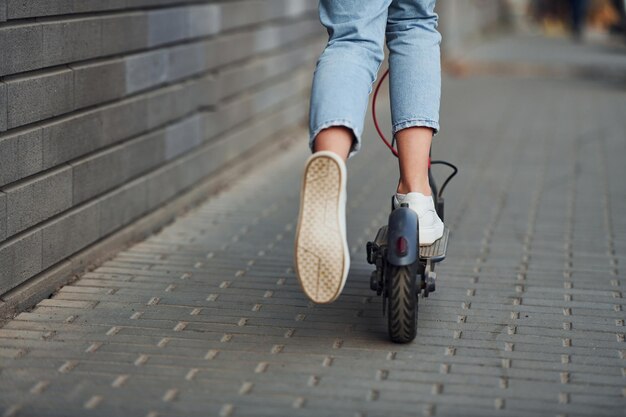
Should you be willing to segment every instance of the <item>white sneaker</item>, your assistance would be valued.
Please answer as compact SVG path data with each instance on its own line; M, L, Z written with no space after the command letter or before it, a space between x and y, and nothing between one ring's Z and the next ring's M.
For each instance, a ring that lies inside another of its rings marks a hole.
M400 206L401 203L408 203L410 209L414 210L418 214L419 230L419 246L426 246L430 245L443 236L444 226L435 209L433 197L417 192L410 192L406 194L395 193L393 201L394 209Z
M319 151L314 153L307 159L301 184L300 207L295 239L295 270L302 288L306 295L315 303L328 303L334 301L342 291L349 271L350 260L346 234L345 208L346 202L346 181L347 177L345 163L341 157L331 151Z

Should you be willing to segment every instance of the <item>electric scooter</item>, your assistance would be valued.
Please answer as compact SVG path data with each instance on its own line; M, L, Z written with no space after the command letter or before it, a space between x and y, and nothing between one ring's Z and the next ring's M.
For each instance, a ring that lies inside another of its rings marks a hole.
M436 280L435 265L445 259L448 245L449 229L445 226L443 236L432 244L427 246L419 246L419 224L417 214L404 203L394 209L393 195L388 223L379 229L374 240L367 242L366 249L368 263L375 265L376 269L372 272L370 279L370 288L383 298L383 315L387 314L389 336L392 341L398 343L407 343L416 338L418 302L419 297L428 297L436 288ZM429 180L437 214L444 221L444 201L442 194L447 184L459 171L453 164L445 161L433 161L429 160ZM449 166L453 171L444 182L439 190L431 172L431 166L437 164ZM372 111L375 126L382 140L396 157L398 156L393 139L391 145L385 138L377 123L375 108L376 97L381 84L388 73L388 69L381 78L374 93Z

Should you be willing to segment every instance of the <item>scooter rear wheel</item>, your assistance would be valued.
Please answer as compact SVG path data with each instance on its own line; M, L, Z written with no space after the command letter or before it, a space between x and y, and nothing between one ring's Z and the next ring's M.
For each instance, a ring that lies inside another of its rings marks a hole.
M416 270L411 266L398 266L388 265L387 270L387 294L388 328L390 337L393 342L400 343L407 343L412 341L416 336L418 302L416 288Z

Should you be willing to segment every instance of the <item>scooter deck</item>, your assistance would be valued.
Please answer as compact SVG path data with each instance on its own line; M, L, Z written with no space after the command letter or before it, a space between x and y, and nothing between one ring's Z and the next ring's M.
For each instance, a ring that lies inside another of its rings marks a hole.
M425 261L429 260L433 263L439 262L445 259L446 255L449 235L449 229L444 226L444 232L442 237L431 244L431 245L419 247L419 254L420 260ZM380 228L375 239L375 243L380 247L387 245L387 232L388 226L386 225Z
M439 239L434 242L430 245L426 246L420 246L420 258L424 260L429 260L432 262L438 262L443 260L446 256L449 233L449 229L444 226L443 236Z

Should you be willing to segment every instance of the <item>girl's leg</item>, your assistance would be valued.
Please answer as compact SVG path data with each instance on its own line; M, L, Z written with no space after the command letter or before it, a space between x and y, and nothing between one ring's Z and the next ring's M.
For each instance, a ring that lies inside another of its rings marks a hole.
M418 214L420 245L430 245L443 236L444 226L436 211L428 179L428 160L432 138L439 128L438 124L441 86L440 52L439 48L441 37L436 29L438 16L434 13L435 0L393 0L389 10L386 34L389 51L390 89L393 133L398 145L401 180L393 200L395 208L401 203L405 203Z
M404 194L411 192L419 192L428 196L432 195L428 178L428 161L433 133L431 128L425 127L411 127L400 130L396 135L399 156L400 180L396 192Z
M329 33L328 44L318 60L313 78L310 107L310 130L309 145L312 152L305 164L302 183L298 224L296 228L294 257L295 271L302 289L312 301L319 303L330 303L340 295L346 281L350 265L350 253L348 249L345 215L347 173L345 161L359 150L362 131L370 93L384 55L384 38L389 0L319 0L320 20Z
M361 136L372 86L384 57L384 41L388 7L392 0L319 0L319 18L329 35L328 43L317 61L312 83L309 116L309 144L311 151L329 150L339 154L345 160L357 153L361 147Z
M346 161L353 144L353 133L349 128L342 126L333 126L320 131L315 138L314 143L314 152L327 150L336 153Z
M441 36L437 30L438 17L434 10L435 0L393 0L390 6L386 31L390 70L390 89L393 132L398 146L401 179L396 192L404 194L415 191L429 196L431 192L428 182L428 160L432 138L439 129L439 112L441 88L440 46Z

